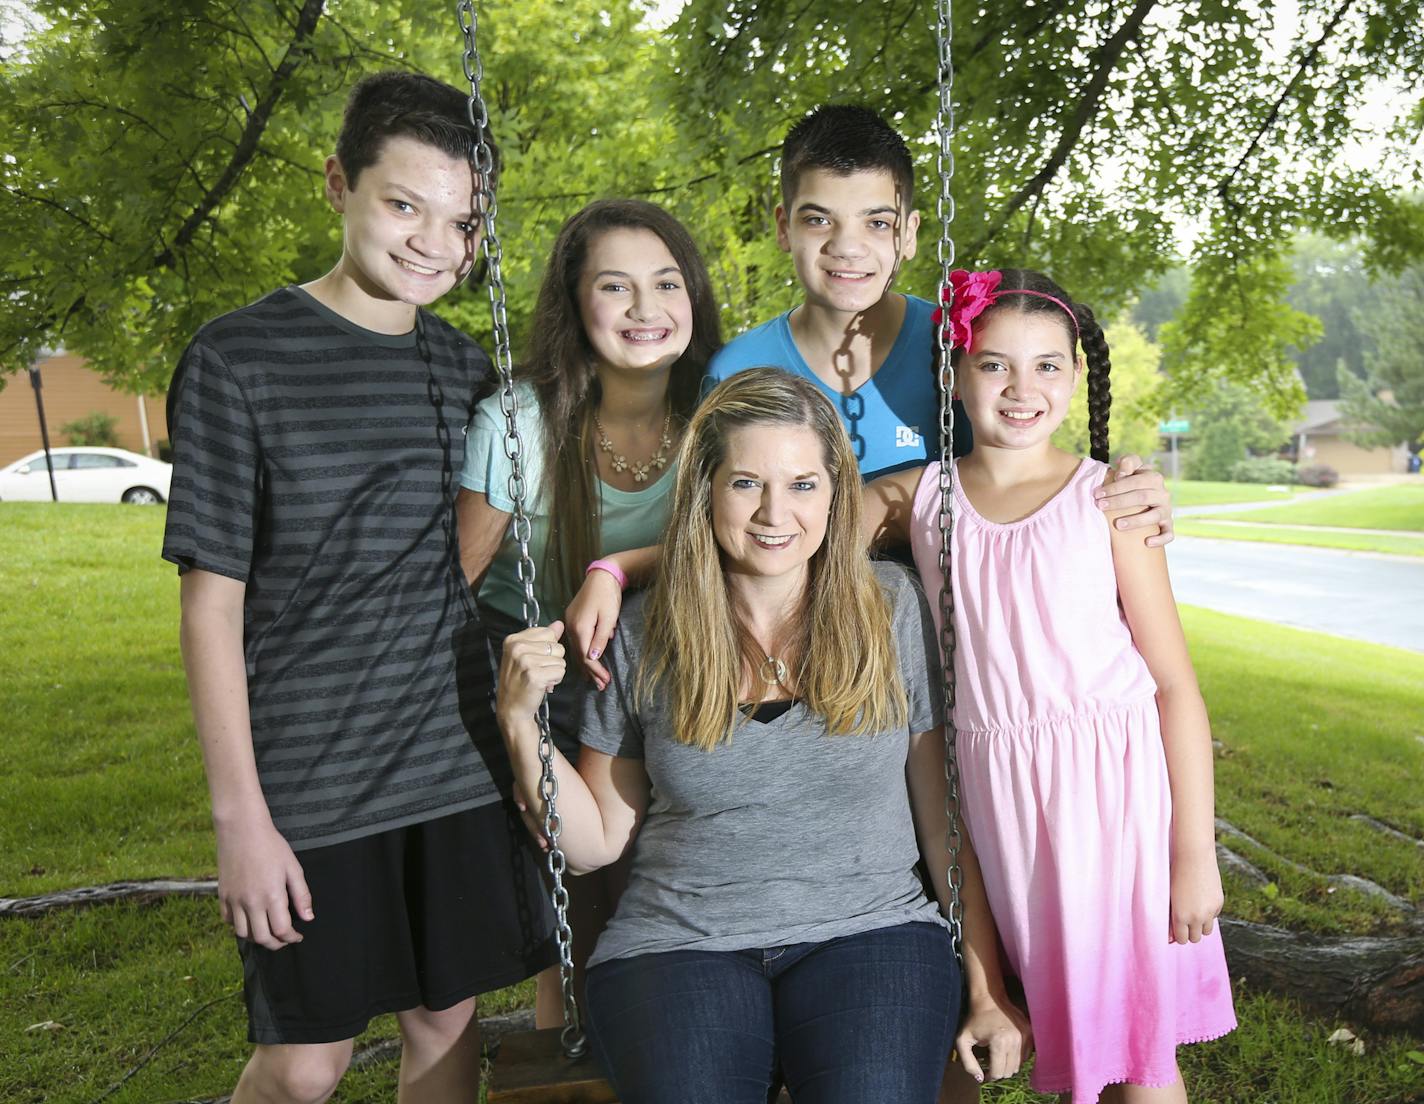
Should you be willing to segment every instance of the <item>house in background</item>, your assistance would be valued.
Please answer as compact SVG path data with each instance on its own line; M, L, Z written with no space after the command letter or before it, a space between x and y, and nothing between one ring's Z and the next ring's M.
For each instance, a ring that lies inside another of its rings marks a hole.
M59 352L39 362L46 422L52 447L61 447L70 443L59 427L98 411L115 417L119 447L157 458L159 444L167 441L165 395L138 396L112 388L101 376L89 368L84 357ZM7 378L0 394L0 465L5 465L43 447L35 397L28 373L22 371Z
M1348 425L1342 422L1341 400L1311 400L1306 403L1303 415L1291 429L1296 461L1299 465L1324 464L1333 468L1343 477L1406 473L1409 453L1405 445L1365 447L1351 441L1344 435Z

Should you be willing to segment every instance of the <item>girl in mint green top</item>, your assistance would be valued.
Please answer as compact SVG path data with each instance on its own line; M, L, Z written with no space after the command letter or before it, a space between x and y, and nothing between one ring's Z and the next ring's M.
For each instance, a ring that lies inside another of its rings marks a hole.
M554 243L531 322L528 354L516 370L525 506L532 522L529 545L542 624L558 621L578 589L589 563L610 553L659 543L671 509L674 458L684 427L697 402L706 365L721 343L718 310L704 262L686 229L660 207L639 200L599 200L567 220ZM518 576L518 548L511 531L510 462L504 453L505 420L498 393L479 405L468 428L457 510L461 564L477 595L496 666L505 636L523 627L523 589ZM582 966L615 906L623 875L614 867L569 882L576 987L582 995ZM576 759L584 683L573 669L548 698L551 735L564 754ZM562 1020L557 970L540 975L536 1015L540 1027L554 1026ZM497 730L492 711L487 720L489 733Z
M589 511L598 521L597 556L660 543L670 510L675 460L669 458L665 470L636 490L626 490L597 479ZM526 382L517 385L517 406L520 432L525 451L523 468L527 511L531 521L529 550L536 567L536 593L545 621L556 617L566 601L556 578L544 567L549 561L548 546L552 517L549 489L545 476L543 423L534 388ZM514 508L508 489L512 465L504 451L505 419L497 393L479 404L468 427L461 484L467 491L483 493L491 510L512 515ZM518 548L508 530L486 570L477 595L481 607L522 623L524 594L517 572Z

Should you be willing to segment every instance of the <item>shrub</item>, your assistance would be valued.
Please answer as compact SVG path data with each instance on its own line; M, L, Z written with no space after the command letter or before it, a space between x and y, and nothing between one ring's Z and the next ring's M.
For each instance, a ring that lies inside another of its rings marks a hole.
M1300 483L1308 486L1325 488L1332 487L1339 482L1339 474L1334 468L1324 464L1313 464L1298 468L1296 476Z
M61 426L59 431L68 437L69 444L75 446L104 447L118 447L119 443L116 430L118 418L103 412L96 411Z
M1186 460L1186 477L1191 480L1220 481L1229 480L1232 467L1246 455L1245 437L1239 426L1234 421L1219 421L1207 425L1188 452Z
M1288 461L1272 457L1254 457L1238 461L1230 467L1228 478L1230 482L1261 484L1291 484L1297 482L1298 476L1295 466Z

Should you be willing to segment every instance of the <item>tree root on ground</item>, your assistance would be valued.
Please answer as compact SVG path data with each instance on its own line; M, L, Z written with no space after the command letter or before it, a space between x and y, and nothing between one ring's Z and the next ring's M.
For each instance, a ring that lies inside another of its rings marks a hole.
M217 880L158 879L142 881L123 881L100 886L83 887L30 897L14 898L0 898L0 917L36 918L60 909L123 901L150 902L173 896L215 896L217 889Z
M1279 854L1219 816L1215 822L1217 834L1246 845L1292 871L1340 888L1349 889L1383 902L1392 908L1408 916L1416 914L1416 910L1412 903L1398 896L1371 880L1351 874L1322 874ZM1219 842L1216 850L1224 868L1233 869L1254 884L1262 884L1269 879L1254 865Z

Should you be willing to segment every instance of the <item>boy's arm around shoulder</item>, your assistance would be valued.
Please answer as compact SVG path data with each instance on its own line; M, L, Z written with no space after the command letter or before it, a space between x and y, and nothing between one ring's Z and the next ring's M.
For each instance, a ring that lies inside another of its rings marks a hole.
M311 896L295 853L274 825L259 782L252 739L243 641L245 582L200 569L186 571L181 578L181 648L212 804L218 856L220 908L236 935L274 950L303 939L292 925L291 909L309 921L313 916Z
M1153 676L1172 799L1171 850L1171 937L1178 942L1195 942L1211 931L1222 904L1222 890L1215 856L1213 767L1209 723L1172 592L1163 548L1147 546L1146 529L1122 530L1111 524L1114 514L1108 514L1113 558L1121 606L1134 642Z
M1097 489L1096 498L1098 508L1111 515L1112 528L1130 530L1148 527L1153 530L1146 538L1149 546L1160 547L1174 540L1174 527L1170 495L1163 476L1134 453L1120 457L1108 481Z

